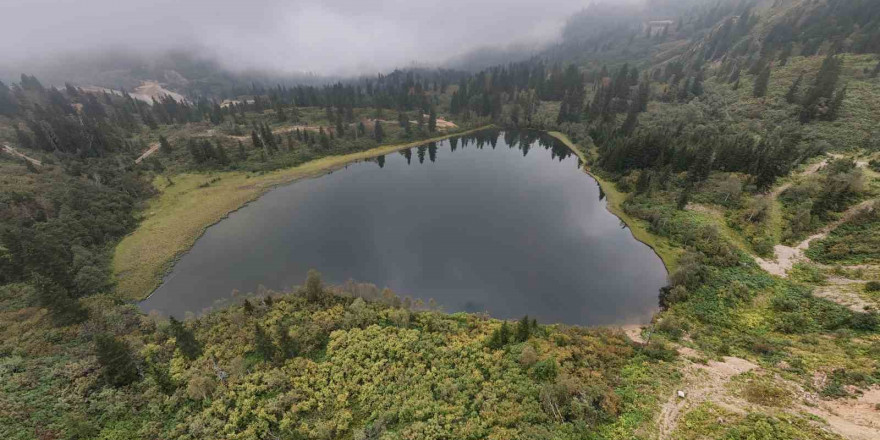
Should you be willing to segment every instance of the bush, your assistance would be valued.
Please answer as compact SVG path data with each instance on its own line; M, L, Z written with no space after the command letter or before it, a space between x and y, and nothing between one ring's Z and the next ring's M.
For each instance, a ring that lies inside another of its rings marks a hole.
M656 326L656 331L667 335L671 340L679 340L689 328L687 322L676 318L670 315L659 322Z
M850 321L850 328L862 331L875 331L878 327L878 315L874 311L869 313L854 313Z
M868 292L876 292L880 291L880 281L869 281L865 286L865 291Z
M810 331L813 323L811 319L803 314L798 312L792 312L779 314L775 326L776 331L788 334L796 334Z
M677 357L677 351L669 347L663 343L655 340L650 342L642 348L642 352L648 357L653 360L671 362Z
M103 373L107 383L113 386L118 387L129 385L138 379L139 375L132 352L126 343L111 335L102 335L96 336L96 354L99 363L103 369Z
M532 369L535 379L540 380L547 381L555 379L558 373L558 367L554 358L549 358L536 363Z
M527 368L528 368L535 364L538 358L535 349L529 345L525 345L521 352L518 360L520 364Z
M748 402L768 406L781 406L785 405L788 397L790 397L790 393L784 388L776 385L770 381L762 380L753 380L746 384L743 391L743 395Z
M764 356L769 356L773 355L777 353L777 348L769 342L765 341L757 341L753 342L750 348L753 353L758 354Z

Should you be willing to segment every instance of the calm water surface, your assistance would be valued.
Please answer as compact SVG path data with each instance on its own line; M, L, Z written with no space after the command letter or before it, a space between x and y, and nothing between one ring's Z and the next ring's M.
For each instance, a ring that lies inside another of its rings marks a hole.
M579 169L578 158L554 139L537 133L485 131L473 136L434 143L347 167L331 174L277 188L206 231L153 294L140 307L180 316L187 312L198 312L233 293L255 291L260 284L277 291L302 283L309 268L319 269L326 284L341 284L350 278L389 287L399 295L436 301L446 311L488 312L498 318L515 318L527 314L543 322L596 325L644 322L657 307L658 289L665 284L666 272L660 259L647 246L635 240L616 217L607 211L596 181Z

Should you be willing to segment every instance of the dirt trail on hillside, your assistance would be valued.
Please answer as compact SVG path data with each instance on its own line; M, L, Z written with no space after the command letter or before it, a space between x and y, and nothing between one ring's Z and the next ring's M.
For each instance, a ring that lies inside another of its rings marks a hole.
M846 307L855 312L864 312L870 309L876 309L878 305L873 302L867 300L858 294L859 290L863 289L867 281L863 280L855 280L838 277L833 277L826 280L827 285L821 286L814 289L813 294L818 297L824 298Z
M710 402L728 411L740 414L746 414L750 405L742 399L730 394L727 389L727 384L733 377L759 368L756 364L744 359L736 357L723 357L721 362L713 360L708 361L705 365L686 360L683 370L683 378L680 386L661 408L658 418L659 439L669 439L678 425L679 419L692 409L705 402ZM698 353L692 349L685 347L679 347L679 354L687 358L694 358L699 357ZM683 393L684 398L678 393Z
M43 166L42 162L36 159L30 157L20 152L15 148L7 144L3 144L2 152L3 151L9 154L28 161L33 164L39 166Z
M856 397L830 400L823 400L814 394L807 392L798 384L775 375L773 381L794 392L795 405L769 409L750 402L732 393L729 384L734 377L753 371L758 373L767 372L751 361L737 357L723 357L721 361L710 360L704 364L692 361L702 357L699 352L688 347L678 346L677 350L683 359L682 380L660 409L657 419L659 440L672 439L681 418L700 405L708 402L728 412L745 415L751 412L778 411L801 417L806 413L820 418L824 423L816 422L821 428L835 433L849 440L872 440L880 438L880 418L878 408L880 404L880 386L876 385ZM643 343L640 326L625 326L620 329L635 342Z
M160 144L158 143L153 143L155 144L151 144L149 148L136 159L135 162L137 164L141 162L148 157L154 153L160 148Z
M842 214L840 218L822 228L819 232L808 237L804 240L793 247L779 244L774 247L774 256L775 260L766 260L759 257L755 257L756 262L765 270L770 273L782 277L787 277L787 273L797 262L807 262L810 260L805 256L805 252L812 241L819 240L826 238L829 233L845 222L849 220L854 216L865 209L869 209L876 199L869 199L851 207Z
M814 174L823 168L827 165L828 161L827 159L823 159L823 160L814 164L808 166L799 176L808 176ZM773 201L786 190L790 188L793 184L793 182L789 181L772 190L769 194Z

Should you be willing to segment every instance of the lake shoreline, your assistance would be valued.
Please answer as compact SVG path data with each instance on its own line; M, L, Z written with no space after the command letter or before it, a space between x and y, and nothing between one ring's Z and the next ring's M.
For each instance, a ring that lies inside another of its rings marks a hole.
M584 165L583 170L595 180L606 196L606 209L625 223L635 239L651 248L663 263L667 273L671 273L676 269L678 260L681 250L672 245L666 240L653 234L642 224L643 222L626 214L621 206L627 194L618 190L613 183L606 180L589 170L589 163L591 162L584 151L564 134L557 131L547 131L547 134L557 139L574 152L581 160Z
M232 171L204 174L188 173L159 177L153 182L160 194L151 199L137 228L121 240L115 248L112 266L120 296L131 301L143 301L152 295L180 258L186 254L207 229L261 197L274 188L304 179L319 177L343 168L350 164L456 136L464 135L492 128L490 124L472 129L448 133L435 137L402 144L385 145L365 151L316 159L297 166L254 176L247 173Z

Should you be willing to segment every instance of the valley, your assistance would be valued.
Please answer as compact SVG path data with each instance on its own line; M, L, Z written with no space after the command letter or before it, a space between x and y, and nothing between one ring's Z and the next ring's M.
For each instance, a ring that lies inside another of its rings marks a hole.
M358 9L358 26L344 27L349 7L317 17L321 27L290 30L293 19L315 11L279 4L253 5L231 25L198 9L198 23L185 21L191 4L142 10L148 34L110 9L104 22L77 17L107 39L138 36L155 51L136 55L94 51L56 60L46 82L28 71L0 85L0 434L10 439L323 439L392 440L427 439L862 440L880 438L880 8L872 0L645 0L628 4L600 2L568 11L555 39L528 53L502 47L481 49L454 69L438 59L386 70L362 67L350 76L312 74L311 65L336 66L367 53L382 65L437 29L401 38L426 14L411 4ZM463 11L430 13L447 38L431 38L438 45L453 44L466 23L470 40L528 30L538 11L575 7L562 3L506 5L530 18L498 24L498 6L474 1ZM224 33L201 47L161 52L157 44L208 23ZM327 45L326 58L293 55L313 32ZM41 35L9 39L43 57ZM29 26L60 33L65 21L49 15ZM241 11L221 2L217 14ZM240 61L243 46L255 67ZM294 68L279 71L279 58Z

